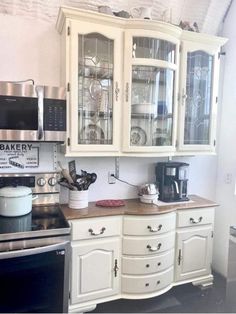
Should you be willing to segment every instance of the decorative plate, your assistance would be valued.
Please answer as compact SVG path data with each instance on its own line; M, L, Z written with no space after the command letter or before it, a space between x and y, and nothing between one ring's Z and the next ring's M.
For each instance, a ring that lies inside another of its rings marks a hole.
M126 203L122 200L106 199L108 200L100 200L96 202L96 206L107 207L118 207L126 205L124 204Z
M146 144L147 140L147 136L144 130L140 127L131 127L130 140L131 145L134 146L141 146Z
M103 129L94 124L90 124L83 128L83 129L81 133L81 140L85 140L89 142L89 144L100 144L104 142L104 134Z

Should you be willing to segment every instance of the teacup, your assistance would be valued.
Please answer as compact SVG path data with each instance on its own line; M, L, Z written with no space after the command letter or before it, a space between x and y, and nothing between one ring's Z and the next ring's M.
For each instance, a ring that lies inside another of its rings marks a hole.
M151 17L152 7L135 7L131 9L131 15L135 18L147 19L151 19Z

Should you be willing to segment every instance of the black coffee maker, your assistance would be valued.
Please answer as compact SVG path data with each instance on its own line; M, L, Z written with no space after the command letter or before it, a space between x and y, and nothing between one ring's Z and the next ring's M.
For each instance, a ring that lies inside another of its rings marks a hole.
M159 162L156 166L156 182L159 189L159 200L166 202L188 201L189 199L187 196L188 169L189 164L181 162Z

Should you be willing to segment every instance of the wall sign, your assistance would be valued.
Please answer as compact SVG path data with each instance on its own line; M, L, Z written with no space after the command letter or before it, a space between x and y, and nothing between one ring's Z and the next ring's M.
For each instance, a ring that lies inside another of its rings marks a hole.
M40 144L24 143L8 143L0 142L0 169L23 169L38 168L39 166L39 150Z

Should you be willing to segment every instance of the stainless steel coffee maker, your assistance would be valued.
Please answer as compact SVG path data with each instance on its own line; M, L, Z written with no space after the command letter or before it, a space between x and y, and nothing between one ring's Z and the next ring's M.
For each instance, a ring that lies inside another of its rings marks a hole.
M181 162L159 162L156 166L156 182L159 189L159 200L166 202L188 201L189 199L187 194L188 172L188 168L189 164Z

